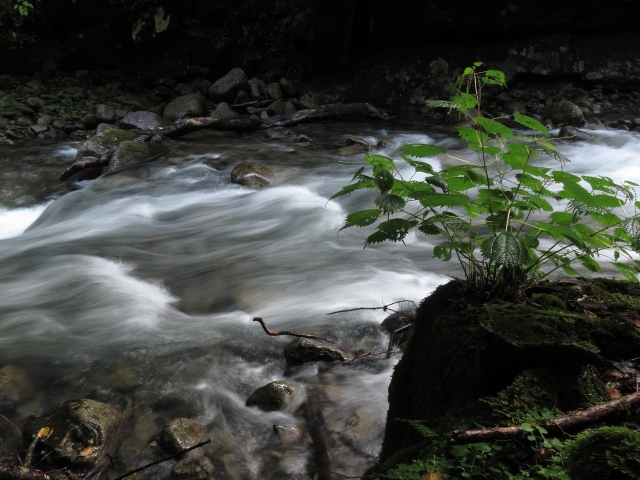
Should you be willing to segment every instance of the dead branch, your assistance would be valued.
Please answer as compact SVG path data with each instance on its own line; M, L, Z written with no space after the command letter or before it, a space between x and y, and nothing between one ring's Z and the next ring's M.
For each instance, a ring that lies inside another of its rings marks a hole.
M408 330L412 327L412 324L408 324L394 331L391 335L390 340L388 346L386 358L390 358L391 353L393 349L395 339L396 335L400 334Z
M12 465L0 464L0 478L4 480L51 480L52 477L42 472L36 470L32 470L16 465Z
M21 438L22 434L16 425L10 420L6 417L2 415L0 415L0 417L7 421L16 433L17 433Z
M361 359L371 356L386 354L388 352L366 352L357 356L350 360L345 361L334 365L330 365L322 367L323 366L319 367L319 370L326 370L346 365L354 362Z
M258 100L254 101L252 101L239 104L235 104L229 106L233 108L248 106L257 104L258 102Z
M58 177L58 180L62 181L66 180L80 171L90 168L107 166L113 154L113 150L112 150L102 155L83 157L75 162Z
M181 452L177 453L156 461L150 463L129 472L118 477L113 480L122 480L134 474L147 469L151 467L164 462L180 456L190 451L203 446L211 442L212 440L208 439L191 447L183 449Z
M27 450L24 463L24 467L28 469L32 468L33 457L34 451L36 447L40 440L40 436L36 435L35 435Z
M337 344L336 340L332 340L324 337L317 336L312 334L307 334L299 333L291 331L273 331L269 330L265 323L263 319L259 317L256 317L252 320L260 323L263 329L268 335L273 336L287 335L292 336L312 339L327 342L333 344Z
M408 302L415 304L413 301L403 299L380 307L361 307L336 311L327 313L327 315L333 315L339 313L343 313L355 311L366 310L378 310L380 309L384 311L390 311L394 313L402 313L388 307L401 303Z
M588 426L614 413L629 407L640 405L640 391L635 393L595 406L546 421L541 424L551 435L564 430L574 430ZM502 440L518 439L526 437L529 433L520 426L511 426L509 427L501 427L463 431L457 430L447 435L447 442L454 444L463 444Z

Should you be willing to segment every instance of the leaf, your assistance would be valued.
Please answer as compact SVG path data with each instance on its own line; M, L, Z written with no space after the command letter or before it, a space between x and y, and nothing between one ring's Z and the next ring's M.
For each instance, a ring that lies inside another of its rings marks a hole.
M553 171L552 174L553 179L558 182L561 183L569 182L578 183L581 181L581 178L575 175L562 171Z
M482 117L475 117L474 121L478 124L489 134L494 134L506 138L515 138L513 131L509 128L494 120L488 118Z
M638 275L640 272L635 268L626 264L618 262L614 262L613 264L622 274L627 280L637 283L639 283Z
M474 145L478 146L481 144L485 144L489 140L488 136L485 132L478 130L472 128L468 126L464 126L460 127L457 127L456 130L461 139L466 142L470 146Z
M53 429L49 427L43 427L38 431L37 436L38 438L42 439L46 439L50 437L53 433Z
M462 92L452 98L453 101L459 104L458 110L463 111L474 108L478 105L478 101L475 96L465 92Z
M493 263L507 267L518 267L526 264L529 256L526 246L510 232L502 232L497 235L486 240L481 246L481 250L483 257Z
M527 146L521 143L513 142L508 144L508 152L502 155L502 160L514 169L522 170L524 172L529 170L529 161L532 152Z
M433 175L425 178L425 181L429 184L441 188L444 193L448 193L449 189L449 187L448 183L442 176L438 175Z
M625 233L627 233L631 239L631 244L633 249L637 251L640 250L640 217L633 217L622 222L621 227Z
M426 106L430 108L446 108L450 109L457 110L460 108L460 104L456 102L452 101L438 100L430 100L426 101Z
M563 226L568 226L572 223L579 221L581 219L575 213L561 212L555 212L550 215L551 220L556 223Z
M360 189L373 188L377 187L373 180L365 180L360 182L353 184L348 185L344 187L338 192L330 197L329 200L332 200L341 196L348 195L353 192Z
M568 181L565 183L563 183L564 188L557 194L561 197L570 200L576 200L588 206L594 206L592 202L592 196L587 190L577 183Z
M361 175L365 168L363 165L362 167L358 169L356 173L354 175L352 179L352 181L356 180L356 178L357 178Z
M376 167L386 170L390 171L395 168L395 162L390 158L385 156L379 155L369 154L365 154L364 157L367 162L375 168Z
M418 224L418 220L409 220L394 218L381 223L377 228L379 229L368 237L365 242L365 247L372 244L380 243L387 240L396 242L403 240L410 230Z
M531 117L525 115L517 114L513 115L515 121L520 124L532 130L537 131L544 134L546 137L550 137L550 133L548 129L541 123L537 120Z
M426 235L438 235L442 233L443 233L441 229L436 226L425 221L422 221L418 227L418 230L425 234Z
M402 181L395 179L391 192L402 197L408 197L416 199L421 195L428 192L435 192L434 188L424 182L420 181Z
M529 423L523 423L521 426L522 429L527 432L533 432L534 430L531 424Z
M587 256L583 256L579 258L580 263L588 270L593 273L601 273L601 268L599 264L593 257Z
M546 148L537 148L536 150L548 156L553 158L559 162L562 165L566 164L571 162L567 157L561 154L561 153L554 149Z
M400 211L404 208L406 204L405 200L401 197L392 193L381 195L374 200L375 204L381 208L384 214L388 214L393 213Z
M429 217L422 222L424 224L429 224L433 225L440 224L454 231L468 233L471 229L470 225L468 222L461 218L452 214L450 215L441 214L441 215Z
M443 261L450 261L452 257L452 248L447 246L435 246L433 252L433 256L442 260Z
M386 193L390 191L394 184L395 179L393 175L390 171L384 170L379 170L374 177L374 182L378 189L382 193Z
M420 197L419 200L420 204L425 207L453 206L464 205L470 200L466 195L460 194L432 193L427 193Z
M505 76L503 72L498 70L487 70L483 79L483 82L488 85L495 85L506 86L506 81Z
M80 457L86 457L92 454L93 452L93 448L92 446L88 446L79 452L78 455Z
M355 212L347 215L345 225L338 231L341 231L347 228L354 226L363 227L371 224L375 222L383 211L376 209L371 209Z
M409 155L413 157L420 158L432 157L438 154L444 154L447 152L444 148L433 145L425 144L410 144L402 147L402 151L403 150Z
M400 155L401 158L411 166L414 167L417 172L421 172L431 174L435 173L433 167L428 163L415 160L411 159L404 155Z

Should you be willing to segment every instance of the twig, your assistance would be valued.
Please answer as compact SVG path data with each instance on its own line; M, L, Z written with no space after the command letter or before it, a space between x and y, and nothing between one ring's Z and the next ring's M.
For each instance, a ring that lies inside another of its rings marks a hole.
M235 104L229 106L231 107L241 107L246 106L253 105L258 103L257 99L256 101L252 101L240 104Z
M408 324L394 331L391 335L390 340L388 346L386 358L390 358L394 343L396 335L404 332L408 330L412 327L412 324Z
M369 356L380 355L388 353L386 352L367 352L357 356L350 360L346 361L333 365L327 366L324 368L321 367L318 369L323 370L333 368L346 365L354 362L360 359L365 358Z
M307 338L324 341L333 344L337 344L336 340L332 340L324 337L317 336L312 334L304 334L291 331L273 331L269 330L265 323L263 319L259 317L254 317L253 320L259 322L266 333L271 336L275 336L286 335L298 337Z
M36 447L40 440L40 436L36 435L35 435L27 450L24 463L24 467L28 469L31 469L33 458L34 451Z
M191 447L183 449L182 451L159 460L150 463L131 471L118 477L113 480L122 480L136 473L144 470L156 465L172 459L182 455L190 451L200 447L207 444L211 442L211 438L206 440Z
M389 308L390 306L398 304L405 302L409 302L414 304L415 307L415 302L408 300L403 299L380 307L363 307L341 310L328 313L326 315L333 315L333 314L349 312L363 310L376 310L381 309L384 311L390 310L395 313L401 313Z
M361 476L347 476L336 472L330 471L329 473L333 475L336 475L343 478L350 479L360 479L363 477Z
M17 433L20 436L22 436L22 434L15 424L12 422L6 417L2 415L0 415L0 417L7 421L11 426Z

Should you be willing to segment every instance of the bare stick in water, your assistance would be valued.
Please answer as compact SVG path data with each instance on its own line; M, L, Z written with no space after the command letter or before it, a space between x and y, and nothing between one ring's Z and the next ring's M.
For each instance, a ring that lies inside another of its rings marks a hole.
M334 344L338 343L336 341L323 337L318 336L311 334L307 334L299 333L291 331L273 331L269 330L265 323L263 319L259 317L256 317L252 320L259 322L266 333L271 336L276 336L285 335L319 340L330 343Z

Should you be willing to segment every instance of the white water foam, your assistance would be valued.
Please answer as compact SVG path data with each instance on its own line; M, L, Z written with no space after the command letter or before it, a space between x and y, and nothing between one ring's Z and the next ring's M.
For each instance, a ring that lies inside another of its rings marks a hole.
M39 205L39 206L28 208L20 208L11 210L0 207L0 239L15 237L23 233L27 227L35 221L45 209L47 205Z

